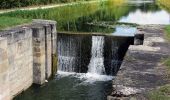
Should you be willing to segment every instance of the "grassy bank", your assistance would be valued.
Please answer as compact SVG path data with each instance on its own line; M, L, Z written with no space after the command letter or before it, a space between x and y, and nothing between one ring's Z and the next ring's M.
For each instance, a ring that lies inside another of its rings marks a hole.
M126 5L123 1L125 0L101 0L95 1L97 0L90 0L96 2L82 2L76 3L72 5L61 6L52 8L45 9L27 10L18 10L11 12L0 14L0 16L5 16L21 18L28 19L26 18L33 19L42 19L53 20L57 21L57 30L62 31L94 31L99 30L100 32L99 28L97 28L93 30L91 28L87 27L85 29L84 24L85 26L87 22L94 22L109 21L111 20L115 22L121 18L123 16L128 14L129 10L131 10L131 8L124 5Z
M0 0L0 9L7 9L14 8L23 7L32 6L43 5L54 4L67 3L71 2L84 1L90 1L88 0Z
M169 42L170 40L170 25L168 26L166 26L165 31L166 37Z
M170 85L166 85L164 86L163 86L158 89L153 91L148 94L148 99L151 100L170 100Z
M31 19L27 19L12 17L7 17L4 16L0 17L0 30L10 27L18 25L25 23L27 23L31 22Z
M21 11L23 10L19 10L2 14L0 14L0 30L4 29L5 28L13 26L18 25L25 23L31 22L32 19L48 19L57 21L59 26L60 26L61 22L66 21L66 22L77 19L78 18L81 16L85 16L90 14L94 12L98 9L99 9L99 5L98 3L96 4L91 3L87 5L82 4L78 4L65 6L58 7L46 9L29 10ZM65 16L68 15L70 16Z
M156 1L159 6L169 12L170 12L170 4L169 0L158 0Z
M168 75L170 78L170 57L166 59L164 61L163 59L163 63L167 68ZM165 30L164 34L165 32L165 37L168 41L170 44L170 25L166 26L164 32Z

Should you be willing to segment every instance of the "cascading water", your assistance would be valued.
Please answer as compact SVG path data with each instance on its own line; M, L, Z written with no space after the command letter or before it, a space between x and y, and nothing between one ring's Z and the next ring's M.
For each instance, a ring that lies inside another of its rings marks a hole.
M78 68L77 66L80 66L80 62L81 58L79 56L79 52L80 52L78 48L79 46L80 48L81 42L81 41L75 39L68 36L69 37L65 37L61 39L62 38L59 38L58 43L58 68L59 71L70 72L77 72Z
M58 37L58 76L63 77L68 76L72 76L77 77L83 80L88 83L99 81L107 81L112 79L114 77L110 76L107 76L105 71L104 62L104 38L106 37L102 36L85 36L87 35L82 36L78 36L64 35L60 34Z
M98 74L100 75L105 74L104 61L103 53L104 51L104 37L102 36L92 36L92 42L91 57L90 64L88 66L88 73L94 74Z

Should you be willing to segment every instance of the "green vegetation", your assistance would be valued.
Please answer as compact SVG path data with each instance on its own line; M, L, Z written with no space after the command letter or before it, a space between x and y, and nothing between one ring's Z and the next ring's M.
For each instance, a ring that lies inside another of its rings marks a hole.
M58 27L56 28L63 30L65 30L62 28L67 28L67 25L72 23L75 24L76 24L76 19L80 18L78 17L86 16L93 13L97 10L99 9L99 4L95 3L93 4L79 4L67 6L65 6L54 8L46 9L42 9L27 11L18 10L18 11L11 12L4 14L0 15L1 16L6 16L22 18L27 19L46 19L53 20L57 21L57 25Z
M89 1L87 0L0 0L0 9L6 9L20 7L32 6L37 5L44 5L58 3L74 2L79 1Z
M20 10L3 14L0 15L1 16L5 16L21 18L28 19L44 19L53 20L57 21L57 30L62 31L76 31L93 32L95 31L105 33L109 33L114 31L111 29L105 29L102 27L94 27L87 25L88 22L92 22L107 21L112 21L114 25L115 23L116 25L116 21L120 19L120 17L124 16L128 14L129 10L132 10L131 7L126 6L125 0L113 0L103 1L101 0L101 2L89 3L83 4L85 3L80 3L73 5L63 6L54 8L46 9L42 9L34 10L28 11L30 10L24 11Z
M165 37L170 43L170 25L169 25L165 27ZM170 75L170 57L165 60L164 61L164 65L166 65L168 69Z
M148 94L148 99L151 100L170 100L170 85L166 85L164 86L163 86L158 89L153 91Z
M53 8L47 9L42 9L27 11L18 10L16 11L3 14L0 14L0 20L3 20L1 21L0 22L1 28L3 28L15 25L22 24L17 22L19 21L17 19L20 19L19 22L27 22L26 19L45 19L54 20L58 22L58 29L62 29L66 27L64 26L67 25L70 21L75 23L75 19L76 19L82 16L86 16L90 14L95 12L99 7L99 4L86 4L88 5L82 4L78 4L70 6L65 6ZM16 19L17 20L12 20L11 17ZM5 23L4 21L5 21L4 18L7 19ZM13 24L13 21L17 23L15 24ZM11 19L12 21L9 20Z
M162 8L169 12L170 12L170 4L169 0L157 0L157 4Z
M169 42L170 40L170 25L168 26L166 26L165 31L165 37Z
M5 28L17 25L25 23L28 23L32 21L29 19L18 18L12 17L0 17L0 30L1 30Z
M167 67L168 75L169 77L170 75L170 58L166 58L168 59L164 60L163 64Z

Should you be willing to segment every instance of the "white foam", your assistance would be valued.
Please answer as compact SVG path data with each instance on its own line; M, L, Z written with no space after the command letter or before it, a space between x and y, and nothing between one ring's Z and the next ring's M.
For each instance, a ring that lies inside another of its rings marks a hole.
M63 77L65 77L76 74L75 72L70 72L58 71L56 75L57 75L62 78Z
M80 73L70 72L66 72L58 71L57 75L61 78L65 77L72 76L76 78L78 78L84 82L82 83L93 83L99 81L108 81L113 79L113 76L102 75L89 73Z
M102 36L92 36L92 44L91 57L92 55L90 62L88 66L88 72L92 74L92 75L97 74L101 74L99 75L105 74L104 61L103 53L104 51L104 37Z

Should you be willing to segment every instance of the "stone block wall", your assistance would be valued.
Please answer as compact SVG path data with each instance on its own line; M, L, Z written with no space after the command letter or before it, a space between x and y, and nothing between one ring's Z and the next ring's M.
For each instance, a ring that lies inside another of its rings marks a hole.
M56 36L56 32L52 32L56 29L56 25L55 21L49 21L50 23L46 20L45 23L41 20L38 20L32 24L18 27L8 30L0 32L0 100L10 100L15 96L30 87L33 83L42 85L51 75L52 73L52 59L54 48L57 50L55 45L53 48L54 41L56 42L56 38L55 37L55 41L52 36Z

